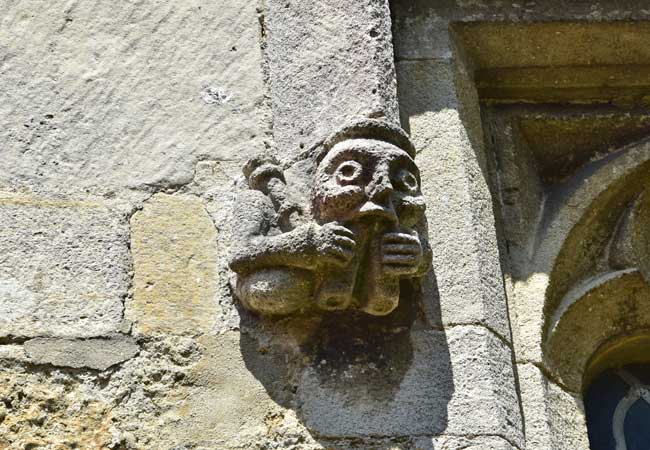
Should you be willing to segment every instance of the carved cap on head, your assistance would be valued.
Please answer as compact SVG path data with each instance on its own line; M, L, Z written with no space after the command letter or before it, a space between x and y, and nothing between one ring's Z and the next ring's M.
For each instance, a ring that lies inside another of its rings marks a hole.
M325 140L321 146L317 149L316 158L318 164L330 150L337 144L344 141L352 139L371 139L383 141L394 145L405 151L414 159L416 154L415 148L406 132L397 124L384 120L364 118L343 127Z

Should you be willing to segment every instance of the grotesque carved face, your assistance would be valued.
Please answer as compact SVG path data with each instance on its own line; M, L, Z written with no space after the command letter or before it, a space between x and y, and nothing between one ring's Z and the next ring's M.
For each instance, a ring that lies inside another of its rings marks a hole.
M425 203L420 190L420 179L419 172L415 163L408 153L394 145L383 141L368 139L350 139L337 144L330 150L319 164L316 172L313 202L315 217L321 223L336 221L345 222L371 220L381 220L395 226L412 226L420 220L425 208Z

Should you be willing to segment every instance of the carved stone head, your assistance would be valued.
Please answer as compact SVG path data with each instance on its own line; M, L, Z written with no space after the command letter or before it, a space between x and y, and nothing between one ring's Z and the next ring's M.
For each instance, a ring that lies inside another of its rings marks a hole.
M422 222L425 204L420 188L420 174L414 161L415 151L407 136L398 126L379 120L363 119L341 129L310 154L314 165L312 180L293 180L285 176L277 161L267 158L252 160L244 169L250 188L238 201L236 229L241 238L233 250L230 266L238 275L235 290L243 306L261 314L281 315L355 309L377 317L390 314L400 302L400 284L402 280L422 277L430 266L431 254ZM294 186L311 186L311 200L300 201Z
M393 228L399 225L408 227L412 226L420 220L425 209L425 202L420 190L420 175L414 160L415 150L405 133L399 128L388 123L370 119L365 119L342 129L326 141L316 158L317 164L314 185L312 209L317 222L322 223L337 221L346 223L355 222L382 221L388 227Z

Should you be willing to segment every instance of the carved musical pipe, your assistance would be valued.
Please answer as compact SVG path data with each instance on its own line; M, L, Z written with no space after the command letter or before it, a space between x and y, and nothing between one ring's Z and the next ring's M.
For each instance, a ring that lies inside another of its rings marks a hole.
M366 297L361 309L366 313L377 316L387 315L395 309L399 302L399 277L386 274L383 268L382 242L384 234L389 230L391 226L385 222L375 222L370 229L370 240L368 245L368 249L366 263L366 279L364 280L366 288Z
M347 224L348 227L355 233L357 253L347 265L343 267L332 265L328 265L321 268L320 273L324 277L321 281L316 293L315 300L318 307L323 310L328 311L344 310L350 307L354 301L354 293L361 260L359 251L365 247L366 234L359 231L358 226Z

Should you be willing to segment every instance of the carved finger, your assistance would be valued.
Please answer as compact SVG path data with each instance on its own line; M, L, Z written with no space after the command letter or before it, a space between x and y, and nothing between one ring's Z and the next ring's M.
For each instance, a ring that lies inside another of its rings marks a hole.
M383 244L382 250L384 254L400 254L411 255L409 254L417 255L422 254L422 249L418 242L418 244Z
M356 241L347 237L341 236L337 236L335 239L335 244L345 248L348 249L353 250L356 246Z
M329 249L328 253L334 255L342 255L346 257L350 257L354 256L354 253L352 249L346 246L332 245Z
M395 276L404 275L409 275L413 274L417 272L417 266L412 265L390 264L384 264L383 269L384 273Z
M355 237L353 232L347 228L341 225L333 225L332 224L331 229L335 234L352 239Z
M403 233L388 233L383 236L383 242L387 244L393 244L391 243L398 244L402 243L405 244L410 244L419 243L419 239L415 236L409 234Z
M384 264L409 266L414 265L418 262L417 256L413 255L393 254L395 255L384 255L382 261Z

